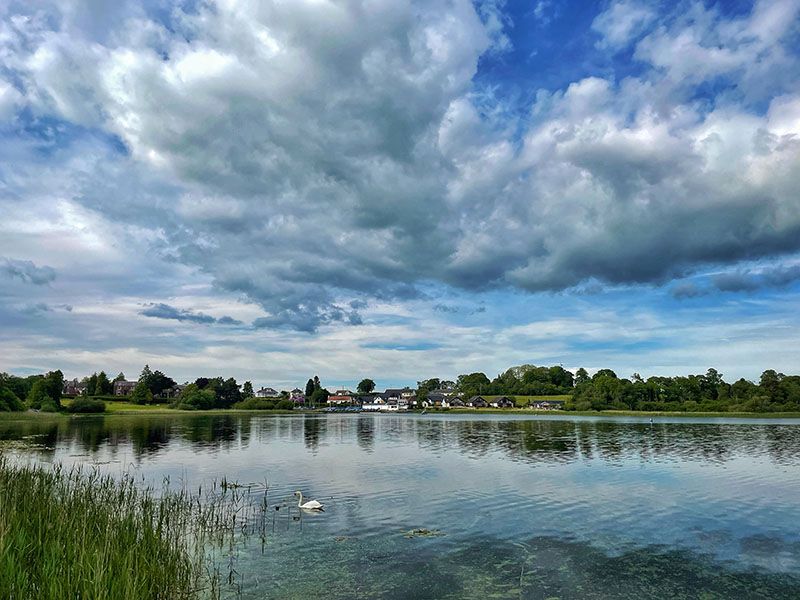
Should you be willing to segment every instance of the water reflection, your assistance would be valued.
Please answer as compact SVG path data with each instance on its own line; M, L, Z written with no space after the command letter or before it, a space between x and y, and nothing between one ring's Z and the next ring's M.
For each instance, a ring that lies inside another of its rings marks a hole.
M0 441L10 441L43 455L54 455L58 448L72 448L76 453L89 454L127 446L137 459L169 452L173 445L186 445L202 451L223 451L252 443L269 445L277 441L302 442L313 455L322 445L355 443L365 453L374 452L376 441L386 444L416 444L421 451L437 454L455 449L476 460L498 451L511 460L533 463L569 463L577 461L600 460L611 463L634 459L642 461L695 461L705 463L723 463L737 457L767 455L776 465L797 465L800 460L800 426L771 423L692 423L672 422L656 424L597 420L421 418L411 416L339 415L328 416L305 414L296 416L198 415L176 417L160 415L88 417L65 420L0 420Z
M20 459L88 463L111 474L134 468L141 477L194 483L215 479L269 485L269 503L278 507L265 545L243 550L237 561L244 598L410 598L558 597L565 598L644 597L800 597L800 468L800 421L672 420L652 424L640 419L616 420L437 415L162 415L0 420L0 448ZM292 493L297 489L325 503L326 513L294 522ZM438 528L446 535L430 539L406 539L402 533L417 527Z

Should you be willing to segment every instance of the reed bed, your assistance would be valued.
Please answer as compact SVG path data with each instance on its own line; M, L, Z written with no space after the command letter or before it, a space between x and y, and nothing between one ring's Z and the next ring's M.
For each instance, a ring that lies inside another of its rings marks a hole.
M184 488L174 492L166 479L161 490L146 486L129 475L116 478L79 468L12 465L0 455L0 598L14 600L54 600L71 599L114 600L214 598L237 596L236 546L254 535L264 540L267 504L267 487L237 486L225 481L191 493Z

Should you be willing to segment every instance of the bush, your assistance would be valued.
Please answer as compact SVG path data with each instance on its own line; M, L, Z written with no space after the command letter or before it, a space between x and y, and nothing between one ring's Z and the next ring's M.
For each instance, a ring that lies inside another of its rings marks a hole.
M182 410L205 410L215 408L216 396L213 390L207 389L201 389L195 384L191 384L186 387L173 405L173 407Z
M54 413L59 412L59 407L54 400L47 396L42 400L39 409L42 412L47 412Z
M262 398L250 397L235 404L230 408L241 410L293 410L295 405L293 401L288 399L278 400L267 398Z
M9 389L5 387L0 387L0 412L13 412L24 411L25 409L24 403Z
M128 398L131 403L142 405L152 403L153 399L152 393L149 389L144 381L139 381Z
M101 413L105 412L106 406L104 402L100 400L85 398L79 398L74 400L67 409L69 413Z
M274 400L263 398L250 397L233 405L231 408L243 410L272 410L276 408L276 404Z

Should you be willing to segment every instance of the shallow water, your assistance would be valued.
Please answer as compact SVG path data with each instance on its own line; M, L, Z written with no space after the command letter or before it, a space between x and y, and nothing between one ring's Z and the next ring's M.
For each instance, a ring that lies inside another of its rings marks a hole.
M480 415L158 415L72 419L68 421L0 421L0 444L18 460L89 464L112 475L131 470L149 481L196 485L222 479L268 486L269 505L278 507L268 522L266 544L244 542L229 566L236 570L235 593L250 598L800 598L800 420L655 419L614 419ZM296 488L326 504L323 515L303 515L290 508ZM433 536L406 536L415 527L438 531Z

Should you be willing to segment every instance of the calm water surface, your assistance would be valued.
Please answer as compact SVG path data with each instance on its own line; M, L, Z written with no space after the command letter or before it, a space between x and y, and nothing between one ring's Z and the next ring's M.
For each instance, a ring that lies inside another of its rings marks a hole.
M222 479L269 486L269 502L282 508L269 523L266 544L243 542L231 564L238 574L236 595L252 598L800 598L800 421L700 419L619 419L449 415L300 415L282 416L142 416L79 418L66 421L0 421L0 445L17 460L89 464L114 475L129 470L152 482L169 481L194 485ZM289 508L296 488L325 503L325 514L300 516ZM437 536L405 537L415 527L439 531Z

